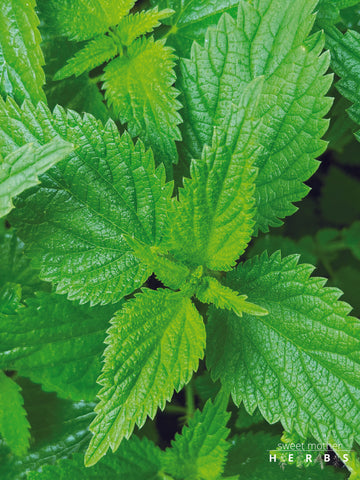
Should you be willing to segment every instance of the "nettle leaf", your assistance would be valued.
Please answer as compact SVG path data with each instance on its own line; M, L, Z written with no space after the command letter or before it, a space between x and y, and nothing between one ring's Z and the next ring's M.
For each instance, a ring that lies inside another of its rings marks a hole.
M211 147L205 147L201 160L193 160L191 164L191 179L184 179L184 188L179 189L179 201L173 201L173 207L169 213L169 229L166 235L166 243L170 251L179 259L197 265L202 264L214 270L229 270L244 251L253 234L255 209L255 187L256 169L252 166L254 153L259 146L252 141L255 126L254 113L262 85L261 79L256 79L246 90L239 105L228 119L228 124L223 126L223 130L215 129Z
M159 473L161 469L161 450L150 441L144 437L141 441L137 436L132 436L131 440L123 442L116 455L107 454L101 462L89 469L84 466L84 461L83 456L78 454L69 459L62 460L53 466L45 466L38 472L31 472L26 476L30 480L49 480L74 478L75 480L90 479L98 480L101 478L108 480L117 480L124 477L128 480L161 480Z
M72 40L88 40L99 34L105 33L110 27L117 25L122 18L127 15L135 3L135 0L63 0L59 2L56 0L40 0L39 2L42 13L57 34L68 37Z
M245 313L240 321L235 314L212 309L208 326L208 338L207 361L214 379L221 378L222 383L231 390L234 401L238 405L242 402L251 414L257 406L268 422L273 423L280 420L287 431L295 431L305 438L309 432L320 442L328 442L330 435L335 442L350 448L354 440L360 441L360 387L359 383L360 345L360 322L348 315L352 307L338 299L342 292L334 288L324 288L325 279L309 277L314 268L308 264L298 265L298 255L290 256L282 259L278 251L269 258L266 253L243 264L227 276L227 285L249 296L249 300L267 309L269 314L260 318Z
M119 38L122 45L129 46L134 42L136 38L151 32L157 27L161 25L161 21L171 16L175 13L174 10L168 9L159 10L157 5L155 8L149 10L137 12L134 14L129 14L120 21L116 29L116 33Z
M39 20L35 12L36 0L3 0L0 15L0 94L4 97L8 95L13 97L19 104L26 98L35 103L46 100L42 87L45 82L45 76L41 66L44 64L44 58L40 47L41 39L38 29Z
M205 341L205 329L202 318L190 300L181 293L162 289L155 291L146 289L132 300L125 303L123 308L114 317L106 342L108 346L105 351L105 361L102 374L98 381L102 387L99 393L100 402L95 409L97 416L90 427L94 435L85 457L85 463L89 466L93 465L105 454L109 447L114 451L118 448L122 440L130 437L135 425L142 426L148 416L153 419L158 407L164 409L166 401L171 400L174 390L179 391L190 379L204 353Z
M27 296L32 295L34 291L42 289L46 284L40 281L38 275L39 272L31 267L30 263L30 259L25 256L24 251L24 244L17 236L13 229L6 232L0 240L0 263L1 267L0 274L0 285L2 286L8 282L21 285L22 292L22 296Z
M198 43L203 43L206 31L209 26L216 25L222 14L227 12L236 18L239 0L177 0L151 0L151 4L155 4L162 8L168 7L172 9L177 13L164 23L172 27L169 32L168 41L176 50L177 54L183 56L187 56L195 39Z
M127 128L132 136L140 136L146 145L152 147L157 163L163 162L168 169L177 158L175 140L182 140L177 125L182 121L178 111L182 107L177 98L179 93L173 86L176 79L174 70L175 58L172 48L166 47L163 40L156 41L151 37L137 39L127 50L127 54L113 60L105 67L103 76L105 97L122 123L127 123Z
M69 60L66 65L57 72L54 77L54 80L60 80L74 75L77 77L87 71L89 71L116 56L118 52L118 47L112 38L106 35L101 35L90 41L85 47L80 50Z
M121 137L114 123L110 120L104 127L90 115L80 116L57 107L52 115L44 104L36 108L26 102L21 110L10 100L7 104L0 103L0 118L7 120L0 126L0 153L8 153L28 141L44 143L59 135L77 146L77 150L43 176L41 185L34 190L29 190L19 197L10 222L17 226L20 237L24 239L35 265L40 267L40 278L57 283L57 293L68 293L69 298L93 303L114 303L141 286L151 273L149 268L140 263L125 240L124 235L134 236L149 245L159 244L162 236L166 205L173 189L171 184L165 185L165 175L163 167L155 168L152 153L146 150L140 140L135 146L127 133Z
M331 106L331 100L325 97L332 80L332 76L325 76L329 62L329 54L321 54L324 45L323 36L319 34L308 37L314 22L313 12L317 0L302 0L295 3L291 0L258 0L251 3L241 0L237 22L226 14L222 16L216 28L210 28L207 33L204 48L194 43L190 60L182 60L180 86L182 94L184 125L183 134L187 158L199 158L204 144L210 145L214 128L227 123L233 104L238 105L245 87L255 78L264 76L264 86L258 104L257 118L262 120L258 133L258 144L262 147L254 159L259 171L256 181L256 230L268 231L269 226L282 225L280 219L297 211L293 203L303 198L309 190L303 183L317 170L318 162L314 159L324 151L326 144L320 139L328 127L328 122L323 118ZM285 22L289 28L280 28Z
M39 386L31 383L27 379L19 378L17 380L21 387L25 406L31 426L31 446L27 455L21 458L13 457L0 441L0 474L11 472L10 480L21 480L26 476L26 472L38 470L44 465L52 464L61 459L70 457L78 453L83 453L85 445L88 443L90 435L88 428L89 423L94 416L93 409L95 403L78 402L74 403L59 399L55 394L43 392ZM5 479L9 478L4 474Z
M317 15L317 22L319 25L321 27L334 24L340 22L340 10L348 8L357 5L359 2L359 0L320 0L317 7L318 12Z
M360 97L358 89L358 85L360 80L360 67L358 61L358 53L360 46L360 35L357 31L349 30L343 35L336 27L326 28L326 45L329 49L331 53L331 66L334 71L341 79L335 85L340 94L353 103L353 104L347 111L351 119L359 125L360 123ZM360 142L360 133L358 132L355 135Z
M35 298L30 298L26 300L27 307L19 310L17 315L9 319L0 318L0 368L7 370L16 370L19 375L26 377L37 383L41 383L44 389L48 391L54 391L63 398L70 398L74 400L94 400L97 391L96 380L101 371L101 356L103 352L103 344L108 323L114 312L116 307L98 307L80 306L73 302L68 301L64 296L42 292L37 294Z
M63 159L74 150L74 146L68 142L58 139L56 139L51 142L41 147L32 144L26 145L18 149L7 156L0 163L0 217L7 215L14 207L12 198L20 194L27 189L38 184L39 182L38 176L44 173L57 162Z
M23 406L23 399L21 395L21 388L0 369L0 433L14 454L20 456L25 455L29 447L30 433L29 431L30 425L26 417L26 412Z
M172 442L172 447L166 450L164 456L164 464L166 472L170 473L175 479L188 479L217 480L223 472L228 450L231 444L226 441L230 431L226 426L231 414L226 411L228 399L228 395L222 392L218 396L214 403L209 399L205 405L202 412L200 410L196 410L194 417L190 420L189 425L184 427L181 434L177 434Z

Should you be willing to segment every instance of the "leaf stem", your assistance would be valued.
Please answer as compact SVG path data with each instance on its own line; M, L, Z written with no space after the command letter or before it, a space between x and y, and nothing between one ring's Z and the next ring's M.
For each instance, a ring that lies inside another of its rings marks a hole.
M186 414L187 420L191 419L195 412L195 407L194 394L193 389L191 383L190 383L185 386L185 392L186 410Z

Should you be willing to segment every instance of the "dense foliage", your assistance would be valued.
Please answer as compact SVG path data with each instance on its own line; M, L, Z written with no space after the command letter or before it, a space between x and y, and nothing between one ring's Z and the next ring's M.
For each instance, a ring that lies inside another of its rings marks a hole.
M360 1L348 0L46 0L3 0L0 18L0 476L1 480L100 479L157 480L314 479L360 479L360 321L351 314L360 314L360 88Z

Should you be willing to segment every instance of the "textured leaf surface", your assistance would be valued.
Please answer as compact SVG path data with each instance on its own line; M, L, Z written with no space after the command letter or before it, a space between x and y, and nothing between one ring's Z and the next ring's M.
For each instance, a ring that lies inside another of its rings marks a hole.
M353 103L353 104L347 111L351 119L359 125L360 123L360 95L358 87L360 80L360 66L359 62L360 36L358 32L349 29L344 35L335 27L326 29L326 45L329 49L331 53L331 66L335 73L340 77L340 81L336 82L336 87L343 96ZM356 133L358 140L360 139L360 134Z
M164 172L162 168L155 171L152 153L145 150L141 142L134 145L127 133L120 137L114 123L110 122L104 127L91 116L86 115L82 118L74 112L65 113L60 107L52 113L43 105L36 110L27 102L21 110L12 103L0 103L0 119L6 118L6 123L0 123L0 153L8 153L20 145L29 141L44 143L59 135L77 146L77 150L42 177L42 184L35 190L26 192L18 200L11 221L19 227L19 234L29 246L29 253L41 270L41 278L58 284L57 293L68 293L70 299L79 299L83 302L102 303L116 302L140 286L151 272L135 258L124 238L124 234L133 235L149 245L159 243L162 235L165 205L171 192L171 184L165 186Z
M254 78L264 75L263 102L260 97L257 117L263 121L258 136L259 152L254 160L259 172L256 181L257 228L266 231L268 227L280 225L280 219L293 213L297 209L291 204L303 198L309 190L303 184L316 170L318 163L314 159L324 151L326 145L320 139L327 129L328 122L322 118L329 110L331 102L325 95L331 83L331 77L324 75L328 67L329 54L320 55L323 48L323 40L320 34L308 38L314 19L312 12L317 2L313 0L302 0L295 3L291 0L258 0L251 3L243 1L239 4L239 13L237 21L225 14L220 20L216 28L208 30L204 48L196 44L192 47L191 60L183 60L181 64L182 77L179 86L183 94L182 101L185 107L182 112L184 119L183 137L188 149L184 154L189 158L199 158L204 144L210 145L214 126L227 125L227 118L232 111L232 104L237 105L246 85Z
M309 432L320 442L327 442L330 436L337 442L350 449L354 440L360 441L360 387L359 383L360 361L360 322L348 315L351 307L338 299L342 292L334 288L324 288L325 279L309 277L314 268L309 265L297 265L298 256L290 256L282 259L277 252L270 258L265 254L241 265L228 276L228 285L249 296L249 300L266 308L269 312L268 316L258 317L245 314L241 320L234 314L213 310L209 321L207 359L214 378L220 378L231 390L234 401L238 404L242 401L250 413L257 407L268 422L273 423L280 420L287 431L296 431L305 438Z
M348 8L353 6L359 3L359 0L320 0L317 7L318 12L317 17L317 22L321 28L322 27L328 25L334 24L340 21L340 10Z
M269 463L269 451L275 448L279 442L279 437L266 432L260 432L255 434L249 433L233 437L231 441L232 445L229 451L229 458L225 470L225 475L240 475L241 480L286 480L290 479L299 480L341 480L346 478L346 471L335 471L332 466L318 464L309 470L300 469L289 465L281 466L279 462L273 463Z
M80 306L57 294L38 293L36 297L27 299L27 307L20 309L17 316L12 317L10 321L0 318L0 368L7 370L16 370L19 375L28 377L33 381L41 384L45 390L54 391L63 398L70 398L74 400L94 400L97 392L96 380L101 371L101 355L104 349L103 342L105 338L105 333L115 307L96 307Z
M75 75L76 77L87 71L89 71L114 57L118 52L118 47L114 41L110 36L102 35L92 40L82 49L77 52L74 57L71 58L63 68L56 73L54 80L60 80Z
M203 43L206 31L209 26L216 25L222 13L227 12L236 17L239 0L151 0L151 3L157 5L161 8L171 8L177 13L165 22L172 27L167 41L176 49L177 54L187 58L194 40L200 43Z
M42 67L44 60L40 45L41 39L40 34L37 28L39 23L38 19L35 12L35 0L3 0L1 4L0 19L0 94L4 97L8 95L20 103L26 98L30 100L35 104L39 101L45 101L45 96L42 87L45 82L45 77Z
M30 435L29 430L30 426L26 417L26 412L23 406L23 399L20 392L21 390L19 386L10 378L6 376L4 372L0 370L0 433L12 451L17 455L21 456L25 454L29 446Z
M193 371L197 369L199 360L203 355L205 344L205 328L201 317L190 300L179 293L161 289L156 291L144 290L132 300L125 303L124 308L115 315L106 342L108 346L105 351L105 362L102 374L99 379L102 388L99 394L100 402L96 408L97 416L90 428L94 435L86 455L86 465L93 465L105 454L109 447L114 451L118 448L122 440L130 437L135 425L142 426L149 415L152 419L158 408L164 409L166 401L170 400L174 390L179 391L191 378Z
M176 77L174 71L174 57L172 49L164 46L164 41L155 41L151 37L138 39L128 48L126 56L118 57L105 66L103 78L104 82L105 96L122 123L127 123L127 128L132 136L139 135L146 145L152 147L157 164L163 162L168 168L177 157L176 147L174 141L182 139L177 125L182 121L178 111L181 105L177 99L178 91L173 87Z
M203 411L197 410L187 426L184 427L181 434L177 434L172 444L172 448L169 448L165 451L164 462L166 472L170 473L175 479L188 479L217 480L223 471L228 449L230 445L226 440L229 434L229 429L225 428L231 414L226 411L228 397L226 394L220 393L214 403L209 399L205 405Z
M191 164L191 179L184 179L184 188L179 190L179 201L174 201L169 214L169 230L166 235L167 247L178 259L198 265L204 265L214 270L229 270L244 251L251 238L254 226L255 202L255 187L256 169L252 167L254 153L258 146L252 142L256 125L254 121L254 112L257 100L261 91L262 82L255 80L247 90L241 100L240 105L228 119L228 125L223 125L224 133L215 129L211 148L205 147L201 160L193 160Z
M158 473L161 469L161 450L151 442L145 438L140 441L137 436L133 436L130 441L124 441L116 455L107 454L103 460L96 465L89 469L84 466L84 460L82 455L76 455L70 460L63 460L52 466L46 466L39 472L30 472L27 477L30 480L65 480L72 478L78 480L87 479L100 480L98 479L115 480L122 478L129 480L154 480L159 479Z
M122 45L129 46L133 43L135 39L147 33L151 33L157 27L161 25L161 21L169 17L175 12L170 9L159 10L157 5L155 8L145 11L136 12L135 14L130 14L122 19L117 27L116 32L120 40Z
M32 144L23 146L7 156L0 163L0 217L7 215L14 207L12 199L27 189L38 184L39 182L38 176L46 172L53 165L64 158L73 151L73 145L62 140L56 139L51 142L41 147L37 147Z
M112 26L117 25L122 18L127 15L135 3L135 0L63 0L60 2L57 0L39 0L40 7L41 11L54 31L60 35L69 37L72 40L88 40L99 34L104 33Z

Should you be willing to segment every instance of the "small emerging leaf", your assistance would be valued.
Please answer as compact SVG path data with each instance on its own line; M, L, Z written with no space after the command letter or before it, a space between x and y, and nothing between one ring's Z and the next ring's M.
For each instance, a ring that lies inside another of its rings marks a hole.
M233 310L240 318L245 313L257 316L263 316L268 314L268 310L247 301L247 295L242 295L228 287L224 286L213 277L204 277L201 284L196 293L197 298L202 302L212 304L221 309Z

